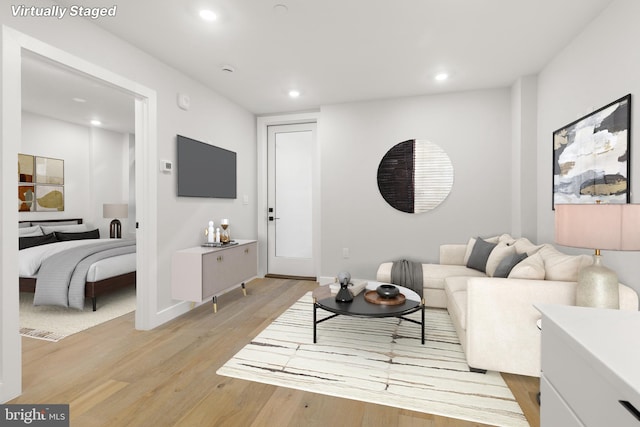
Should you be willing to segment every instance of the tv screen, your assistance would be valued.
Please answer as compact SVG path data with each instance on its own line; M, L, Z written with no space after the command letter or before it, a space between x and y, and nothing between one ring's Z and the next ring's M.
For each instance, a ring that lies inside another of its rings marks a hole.
M177 168L178 186L177 195L187 197L230 198L236 198L236 153L231 151L189 138L177 134Z

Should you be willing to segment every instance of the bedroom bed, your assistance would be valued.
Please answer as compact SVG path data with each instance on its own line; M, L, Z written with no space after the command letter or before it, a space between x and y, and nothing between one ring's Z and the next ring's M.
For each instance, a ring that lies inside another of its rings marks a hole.
M99 231L89 230L82 219L65 219L63 220L42 220L20 221L19 282L20 292L35 292L34 304L39 305L49 304L82 308L84 298L91 298L93 311L97 311L97 296L125 287L136 285L136 264L135 241L124 239L99 239ZM49 286L54 275L51 264L60 264L62 257L69 257L68 252L77 252L84 261L86 273L78 273L82 276L83 290L76 286L76 294L74 299L71 293L73 287L69 285L69 294L63 298L60 294L54 300L44 294L54 292L43 286ZM80 252L89 250L93 255L80 254ZM125 246L128 248L119 249L115 247ZM37 289L40 281L41 288Z

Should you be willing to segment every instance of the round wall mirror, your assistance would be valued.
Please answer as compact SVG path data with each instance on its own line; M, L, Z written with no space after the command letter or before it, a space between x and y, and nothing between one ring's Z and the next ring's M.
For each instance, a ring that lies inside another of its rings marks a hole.
M393 207L398 210L409 213L419 213L428 211L435 208L446 199L452 188L454 175L452 163L444 150L436 144L425 140L409 140L400 143L391 148L382 159L378 167L377 178L379 190L384 199Z

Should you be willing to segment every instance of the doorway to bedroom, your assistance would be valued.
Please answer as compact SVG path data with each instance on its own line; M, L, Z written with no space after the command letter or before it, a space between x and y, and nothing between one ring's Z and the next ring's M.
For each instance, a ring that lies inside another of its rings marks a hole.
M31 174L20 170L19 197L30 200L19 205L20 235L47 234L54 231L70 238L91 237L91 240L53 243L45 252L36 247L20 250L20 333L25 336L54 341L135 310L136 300L135 282L136 252L98 261L87 270L87 289L102 293L95 298L98 310L92 313L92 299L85 299L83 314L74 309L47 305L33 306L34 290L33 276L39 275L39 261L45 262L41 255L52 253L59 247L93 245L94 237L110 245L110 211L117 207L122 240L135 240L136 197L135 190L135 97L131 94L75 71L27 50L23 50L21 61L22 132L19 151L20 166L27 170L36 163ZM48 168L47 161L61 164L61 171L54 186L42 178L41 172ZM61 205L53 209L40 193L50 190L61 195ZM49 223L45 221L61 219L66 221ZM83 224L69 224L80 219ZM42 293L38 299L43 302Z

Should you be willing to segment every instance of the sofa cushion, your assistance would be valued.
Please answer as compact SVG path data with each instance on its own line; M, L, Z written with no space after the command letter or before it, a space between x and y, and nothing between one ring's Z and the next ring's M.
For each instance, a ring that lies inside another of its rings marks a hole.
M514 247L514 252L501 260L495 271L491 277L507 278L514 267L523 260L528 257L526 253L517 254Z
M457 318L462 329L466 331L467 327L466 325L467 311L467 277L450 277L446 279L445 289L448 300L448 308L452 316Z
M511 255L516 254L516 250L515 247L511 246L504 242L500 242L491 252L487 260L486 265L486 273L489 277L493 277L498 266L503 259Z
M495 243L505 243L508 245L512 245L516 241L513 237L506 233L499 236L495 236L483 239L488 242ZM465 265L467 264L472 251L474 246L477 239L475 238L470 238L467 243L463 263Z
M467 266L456 265L423 264L422 263L423 273L423 287L428 288L445 289L445 279L449 277L465 276L484 277L485 274L477 270L465 267Z
M529 256L514 266L508 275L508 278L524 279L543 280L545 279L545 269L544 262L541 255L538 253L534 253L533 255Z
M481 238L477 238L474 245L470 255L467 263L467 267L475 269L482 272L486 272L487 261L492 251L497 245L496 243L489 242Z
M579 271L584 267L591 265L593 262L593 257L586 255L568 255L561 252L549 244L544 244L538 252L543 258L545 270L545 280L569 281L573 282L577 281Z

